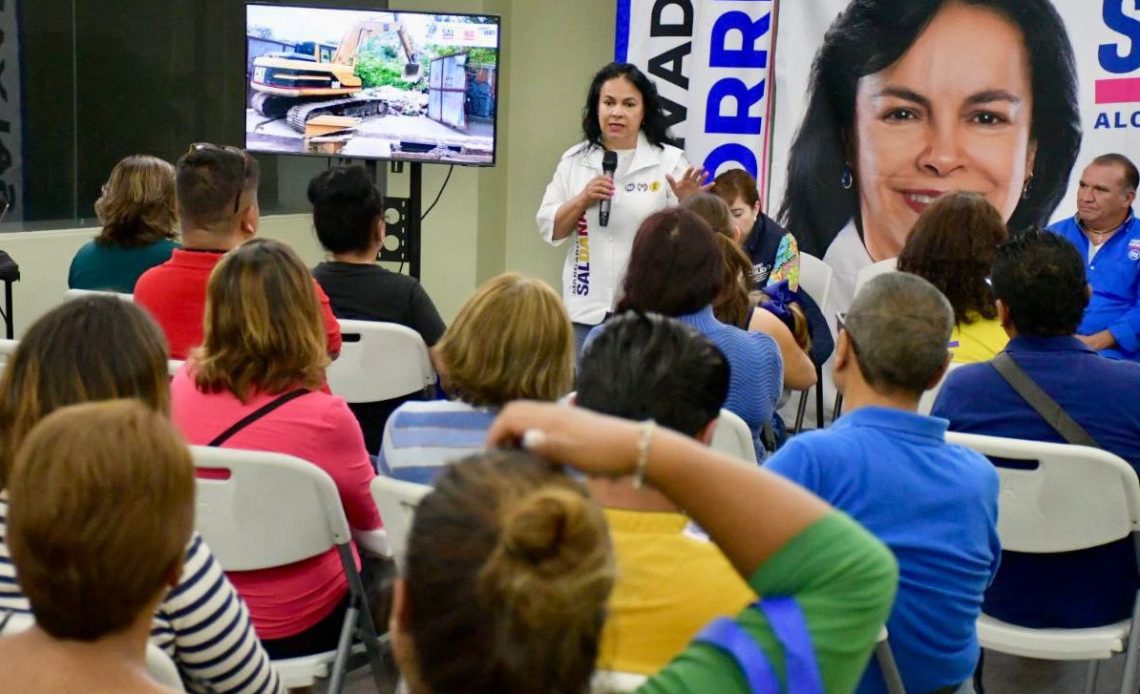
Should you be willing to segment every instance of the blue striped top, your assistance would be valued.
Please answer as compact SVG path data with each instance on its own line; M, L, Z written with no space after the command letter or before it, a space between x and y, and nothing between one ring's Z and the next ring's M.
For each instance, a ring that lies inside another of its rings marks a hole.
M151 641L164 650L176 664L188 691L243 694L277 693L282 691L280 682L252 627L247 609L200 536L195 531L187 548L184 567L178 585L173 588L159 606L152 624ZM6 542L7 490L0 492L0 611L30 613L30 605L19 587Z
M477 408L460 401L438 401L411 401L403 404L393 412L385 427L379 458L380 473L393 478L420 484L432 484L436 475L448 463L484 450L487 432L497 413L489 408Z

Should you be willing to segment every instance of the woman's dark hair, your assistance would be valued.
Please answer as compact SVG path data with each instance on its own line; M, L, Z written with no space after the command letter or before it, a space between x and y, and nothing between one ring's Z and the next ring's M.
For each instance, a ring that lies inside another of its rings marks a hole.
M431 692L585 692L595 665L606 606L616 576L605 517L582 484L566 475L559 467L525 452L493 450L450 464L435 481L433 490L419 503L408 538L405 578L411 617L410 629L419 677Z
M1033 100L1030 141L1038 143L1031 183L1006 225L1014 231L1044 224L1062 197L1081 142L1075 60L1064 24L1050 0L853 0L829 28L813 65L806 111L790 151L785 195L778 215L782 224L796 235L801 251L822 257L839 230L852 219L862 231L858 195L858 181L848 190L840 182L854 151L853 133L856 91L859 78L887 68L901 58L939 11L951 2L992 10L1016 25L1022 33L1030 67Z
M591 84L583 111L582 128L586 141L586 148L598 147L603 148L601 127L599 123L598 110L602 86L611 79L623 77L632 83L641 94L643 106L643 119L641 125L641 131L652 145L660 147L666 144L673 144L673 139L668 131L668 126L655 85L642 71L633 64L612 62L604 67L596 73Z
M999 246L993 263L992 280L995 294L1009 310L1010 319L1020 335L1039 337L1074 336L1080 324L1089 299L1084 260L1075 246L1062 236L1053 233L1031 230L1015 236Z
M624 294L617 307L618 312L629 310L660 313L670 318L693 313L711 304L722 290L724 273L722 255L713 233L706 222L694 213L682 208L671 208L651 215L641 225L633 242L629 263L623 285Z
M370 245L376 220L383 215L384 209L383 197L363 166L356 165L331 168L322 172L312 179L308 187L307 196L313 207L313 217L318 239L325 249L333 253L342 253L365 250Z
M920 215L898 259L897 270L922 276L946 296L954 310L955 324L967 324L979 318L992 320L997 315L992 292L986 281L991 272L997 246L1007 238L1007 230L997 210L982 196L974 193L949 193L939 198Z

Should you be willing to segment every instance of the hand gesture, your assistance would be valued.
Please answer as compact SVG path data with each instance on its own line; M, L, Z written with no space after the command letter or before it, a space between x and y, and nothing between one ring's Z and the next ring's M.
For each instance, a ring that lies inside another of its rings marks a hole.
M700 167L689 167L682 175L680 179L675 179L670 175L666 175L667 180L675 196L680 201L699 191L706 191L713 186L713 182L704 183L709 177L709 172Z
M614 183L610 176L606 175L599 175L590 180L580 194L580 197L588 204L605 199L609 199L613 197L615 189Z
M516 401L505 406L489 430L487 442L488 446L521 444L528 450L553 461L569 465L591 476L616 477L631 474L636 466L638 444L641 434L641 426L637 423L594 413L579 407L538 402Z

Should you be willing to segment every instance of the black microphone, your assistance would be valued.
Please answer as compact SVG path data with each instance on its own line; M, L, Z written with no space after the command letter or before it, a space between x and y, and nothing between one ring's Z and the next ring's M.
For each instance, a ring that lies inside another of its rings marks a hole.
M609 175L610 179L612 180L617 167L617 152L608 149L604 154L602 165L603 173ZM611 199L607 198L600 201L599 216L599 225L605 228L608 224L611 208Z

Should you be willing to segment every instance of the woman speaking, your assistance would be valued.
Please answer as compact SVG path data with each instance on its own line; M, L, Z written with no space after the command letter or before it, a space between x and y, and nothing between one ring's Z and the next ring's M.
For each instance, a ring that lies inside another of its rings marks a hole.
M578 349L591 327L598 324L612 311L637 229L646 216L672 205L704 187L705 170L690 167L682 151L672 145L655 86L635 65L612 62L594 75L584 108L582 126L585 140L564 153L547 188L536 218L541 234L547 242L558 246L573 236L574 244L567 255L563 270L563 298L575 329L575 339ZM616 153L616 165L611 174L602 168L609 152Z

